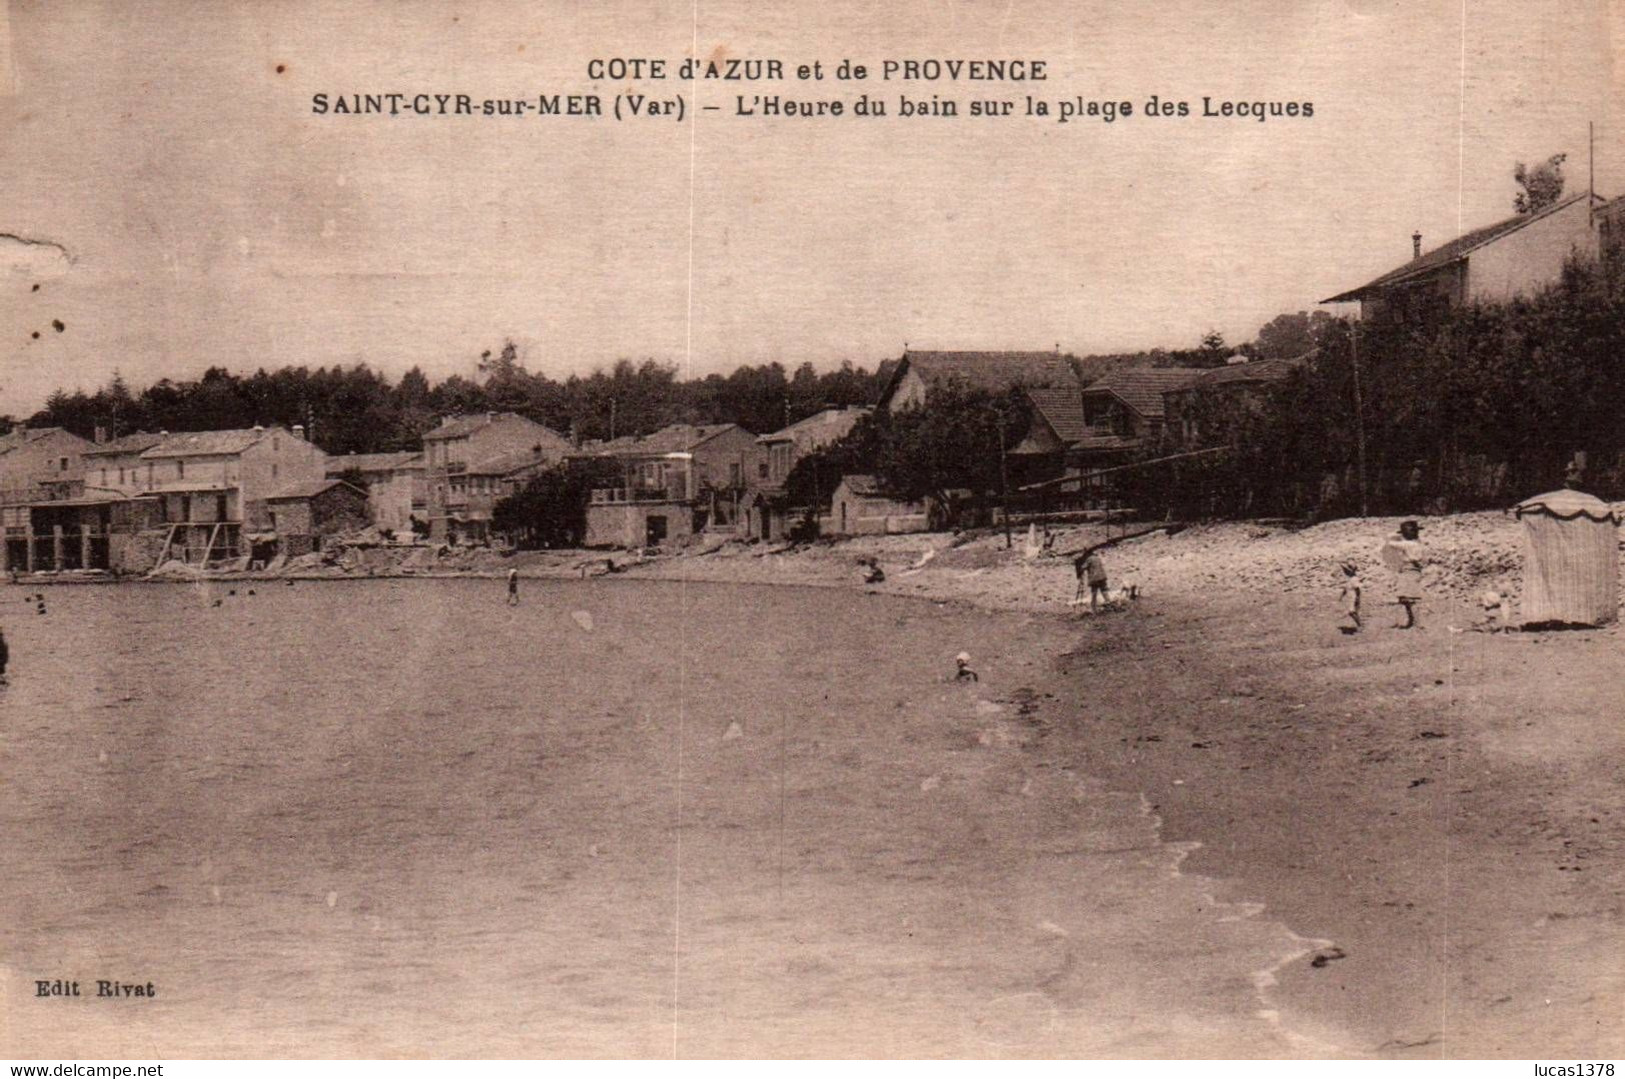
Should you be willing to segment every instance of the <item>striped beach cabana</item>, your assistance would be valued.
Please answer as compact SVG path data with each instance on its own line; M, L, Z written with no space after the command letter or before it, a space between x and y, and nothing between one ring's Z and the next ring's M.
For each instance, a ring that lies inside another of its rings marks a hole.
M1523 524L1525 569L1520 621L1524 626L1565 625L1598 626L1614 622L1618 615L1618 511L1592 495L1573 490L1559 490L1527 499L1513 510Z

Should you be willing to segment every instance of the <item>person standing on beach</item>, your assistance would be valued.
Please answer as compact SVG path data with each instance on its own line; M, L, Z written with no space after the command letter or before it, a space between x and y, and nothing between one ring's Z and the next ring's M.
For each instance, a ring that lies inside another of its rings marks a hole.
M0 685L6 684L7 680L7 670L9 662L9 647L4 636L3 630L0 630Z
M1097 548L1088 548L1074 562L1078 584L1073 603L1081 603L1083 589L1087 583L1089 590L1089 598L1091 613L1097 613L1100 607L1108 598L1108 578L1104 562Z
M1341 598L1347 623L1339 627L1344 634L1358 633L1362 629L1361 611L1362 585L1358 572L1358 566L1352 562L1345 562L1342 566L1344 578L1341 594Z
M1414 520L1408 520L1401 523L1398 535L1391 537L1384 543L1381 554L1383 562L1394 575L1396 601L1405 611L1405 621L1394 628L1400 629L1422 628L1417 611L1423 597L1423 585L1422 570L1426 555L1419 537L1421 526Z
M517 606L519 602L518 591L518 574L516 568L512 568L508 571L507 578L507 605L512 606Z

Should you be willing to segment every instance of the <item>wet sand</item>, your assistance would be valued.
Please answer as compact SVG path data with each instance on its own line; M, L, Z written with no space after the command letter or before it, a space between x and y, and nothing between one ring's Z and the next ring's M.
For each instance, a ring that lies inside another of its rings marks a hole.
M1164 820L1163 837L1202 843L1185 864L1267 904L1271 916L1324 937L1338 950L1283 968L1278 994L1284 1022L1305 1035L1335 1038L1346 1054L1391 1057L1619 1057L1625 1050L1625 805L1625 727L1617 694L1625 681L1625 654L1619 629L1549 634L1450 633L1472 613L1436 603L1424 633L1392 631L1387 611L1373 611L1366 632L1350 638L1335 631L1335 605L1309 599L1237 597L1146 605L1129 616L1080 621L1078 644L1064 662L1070 681L1090 702L1071 742L1078 763L1114 785L1138 785Z

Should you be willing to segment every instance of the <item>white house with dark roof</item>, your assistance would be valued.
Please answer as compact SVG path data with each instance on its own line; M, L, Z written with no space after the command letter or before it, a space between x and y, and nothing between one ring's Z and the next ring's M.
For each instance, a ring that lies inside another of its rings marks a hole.
M1591 194L1580 194L1563 199L1537 213L1513 216L1468 233L1424 253L1422 235L1412 234L1412 259L1356 288L1328 297L1323 303L1359 302L1361 319L1416 321L1466 303L1498 302L1533 293L1558 281L1566 262L1573 257L1596 259L1602 248L1601 235L1610 204Z
M146 493L148 472L142 460L142 454L160 444L166 436L147 432L135 432L130 434L93 445L83 453L85 491L88 496L98 494L121 497L132 497Z

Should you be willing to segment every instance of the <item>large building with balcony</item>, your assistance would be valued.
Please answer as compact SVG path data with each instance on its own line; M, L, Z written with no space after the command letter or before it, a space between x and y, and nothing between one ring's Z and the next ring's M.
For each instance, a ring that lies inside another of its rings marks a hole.
M731 532L739 529L747 484L760 479L768 465L768 452L757 437L736 424L702 425L674 424L646 436L630 436L583 447L573 455L575 459L617 463L621 472L618 484L594 489L586 511L586 546L634 548L662 546L707 530Z
M170 559L202 564L234 560L245 556L256 533L272 540L268 500L285 489L323 479L326 455L303 437L302 429L272 426L233 430L132 435L82 447L72 487L48 483L38 486L35 497L19 507L7 507L4 568L30 571L90 569L141 572Z

